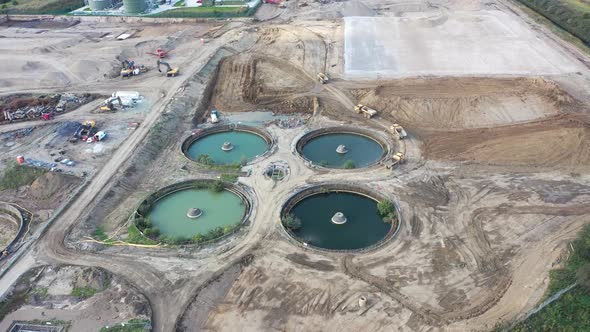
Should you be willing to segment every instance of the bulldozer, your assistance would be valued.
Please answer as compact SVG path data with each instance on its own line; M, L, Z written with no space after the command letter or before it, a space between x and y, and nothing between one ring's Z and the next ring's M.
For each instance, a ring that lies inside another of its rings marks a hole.
M404 154L402 152L398 152L394 154L391 159L386 161L383 163L387 169L391 169L395 166L403 162L405 158Z
M402 126L396 123L394 123L389 129L392 134L398 139L403 139L407 137L407 133Z
M355 112L362 114L368 119L373 118L371 117L375 116L378 112L375 110L367 107L367 106L360 104L359 104L354 107Z
M161 61L159 58L157 61L158 72L162 72L161 68L160 66L162 65L166 67L166 76L169 77L173 77L177 76L179 72L179 68L177 67L172 68L167 62Z
M325 84L329 82L329 77L323 73L318 73L317 76L318 81L322 84Z
M119 105L119 109L123 107L121 98L119 96L115 97L111 97L105 100L103 104L99 109L100 111L105 112L113 112L117 110L114 105L114 102L117 101Z

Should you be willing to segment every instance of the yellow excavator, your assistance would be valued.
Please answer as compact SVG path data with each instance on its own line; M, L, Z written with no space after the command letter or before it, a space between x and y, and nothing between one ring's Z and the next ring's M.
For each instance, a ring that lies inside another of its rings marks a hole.
M105 112L113 112L117 110L118 108L122 108L124 106L120 97L111 97L107 99L106 99L103 104L99 109L100 111ZM117 101L118 103L118 107L115 107L114 102Z
M157 61L158 72L162 72L161 68L161 64L162 65L166 67L166 76L169 77L173 77L177 76L179 72L179 68L177 67L172 68L167 62L161 61L159 58Z

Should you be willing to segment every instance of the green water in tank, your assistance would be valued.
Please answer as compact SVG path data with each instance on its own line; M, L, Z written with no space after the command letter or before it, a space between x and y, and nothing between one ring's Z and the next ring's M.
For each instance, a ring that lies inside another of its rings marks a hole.
M147 216L154 226L159 229L162 235L186 238L190 238L197 234L204 234L217 227L223 227L235 225L241 221L245 211L246 207L241 198L226 189L218 194L207 189L184 189L169 194L156 201ZM201 209L203 213L199 218L193 219L187 217L187 211L191 208L197 208Z
M374 140L362 135L347 133L336 133L323 135L313 138L302 147L301 152L304 157L314 163L325 167L334 168L344 168L345 164L349 160L353 162L356 168L368 166L378 161L384 152L382 146ZM345 145L348 151L344 154L337 153L336 150L339 145Z
M187 153L192 160L196 160L201 155L208 155L216 165L230 165L250 161L263 154L269 147L266 141L260 136L254 133L239 131L229 131L227 132L214 133L200 138L191 144L187 150ZM221 149L224 142L230 142L233 146L232 151L225 151Z

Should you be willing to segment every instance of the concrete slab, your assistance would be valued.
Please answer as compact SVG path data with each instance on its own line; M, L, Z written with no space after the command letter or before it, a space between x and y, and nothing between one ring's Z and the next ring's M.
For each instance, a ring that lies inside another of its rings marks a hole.
M345 77L356 79L373 79L428 75L446 76L510 74L519 75L547 75L568 73L582 70L581 64L564 52L540 38L523 22L513 15L493 10L482 12L459 12L407 17L345 17Z

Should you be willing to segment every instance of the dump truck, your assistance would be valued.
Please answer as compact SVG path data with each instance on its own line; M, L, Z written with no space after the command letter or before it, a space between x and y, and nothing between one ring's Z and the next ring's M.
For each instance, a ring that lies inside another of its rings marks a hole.
M407 133L406 132L402 126L396 123L394 123L389 129L391 133L399 139L403 139L407 137Z
M404 154L402 152L398 152L394 154L391 159L386 161L383 163L387 169L391 169L395 166L403 162L405 157L404 158Z
M378 112L375 110L367 107L367 106L360 104L359 104L354 107L355 112L362 114L368 119L373 118L371 117L375 116Z
M158 58L157 63L158 71L162 73L161 66L165 66L166 68L166 76L169 77L173 77L177 76L179 72L179 68L177 67L172 68L167 62L162 61L159 59Z
M322 84L325 84L329 82L329 77L323 73L318 73L317 76L318 81Z

